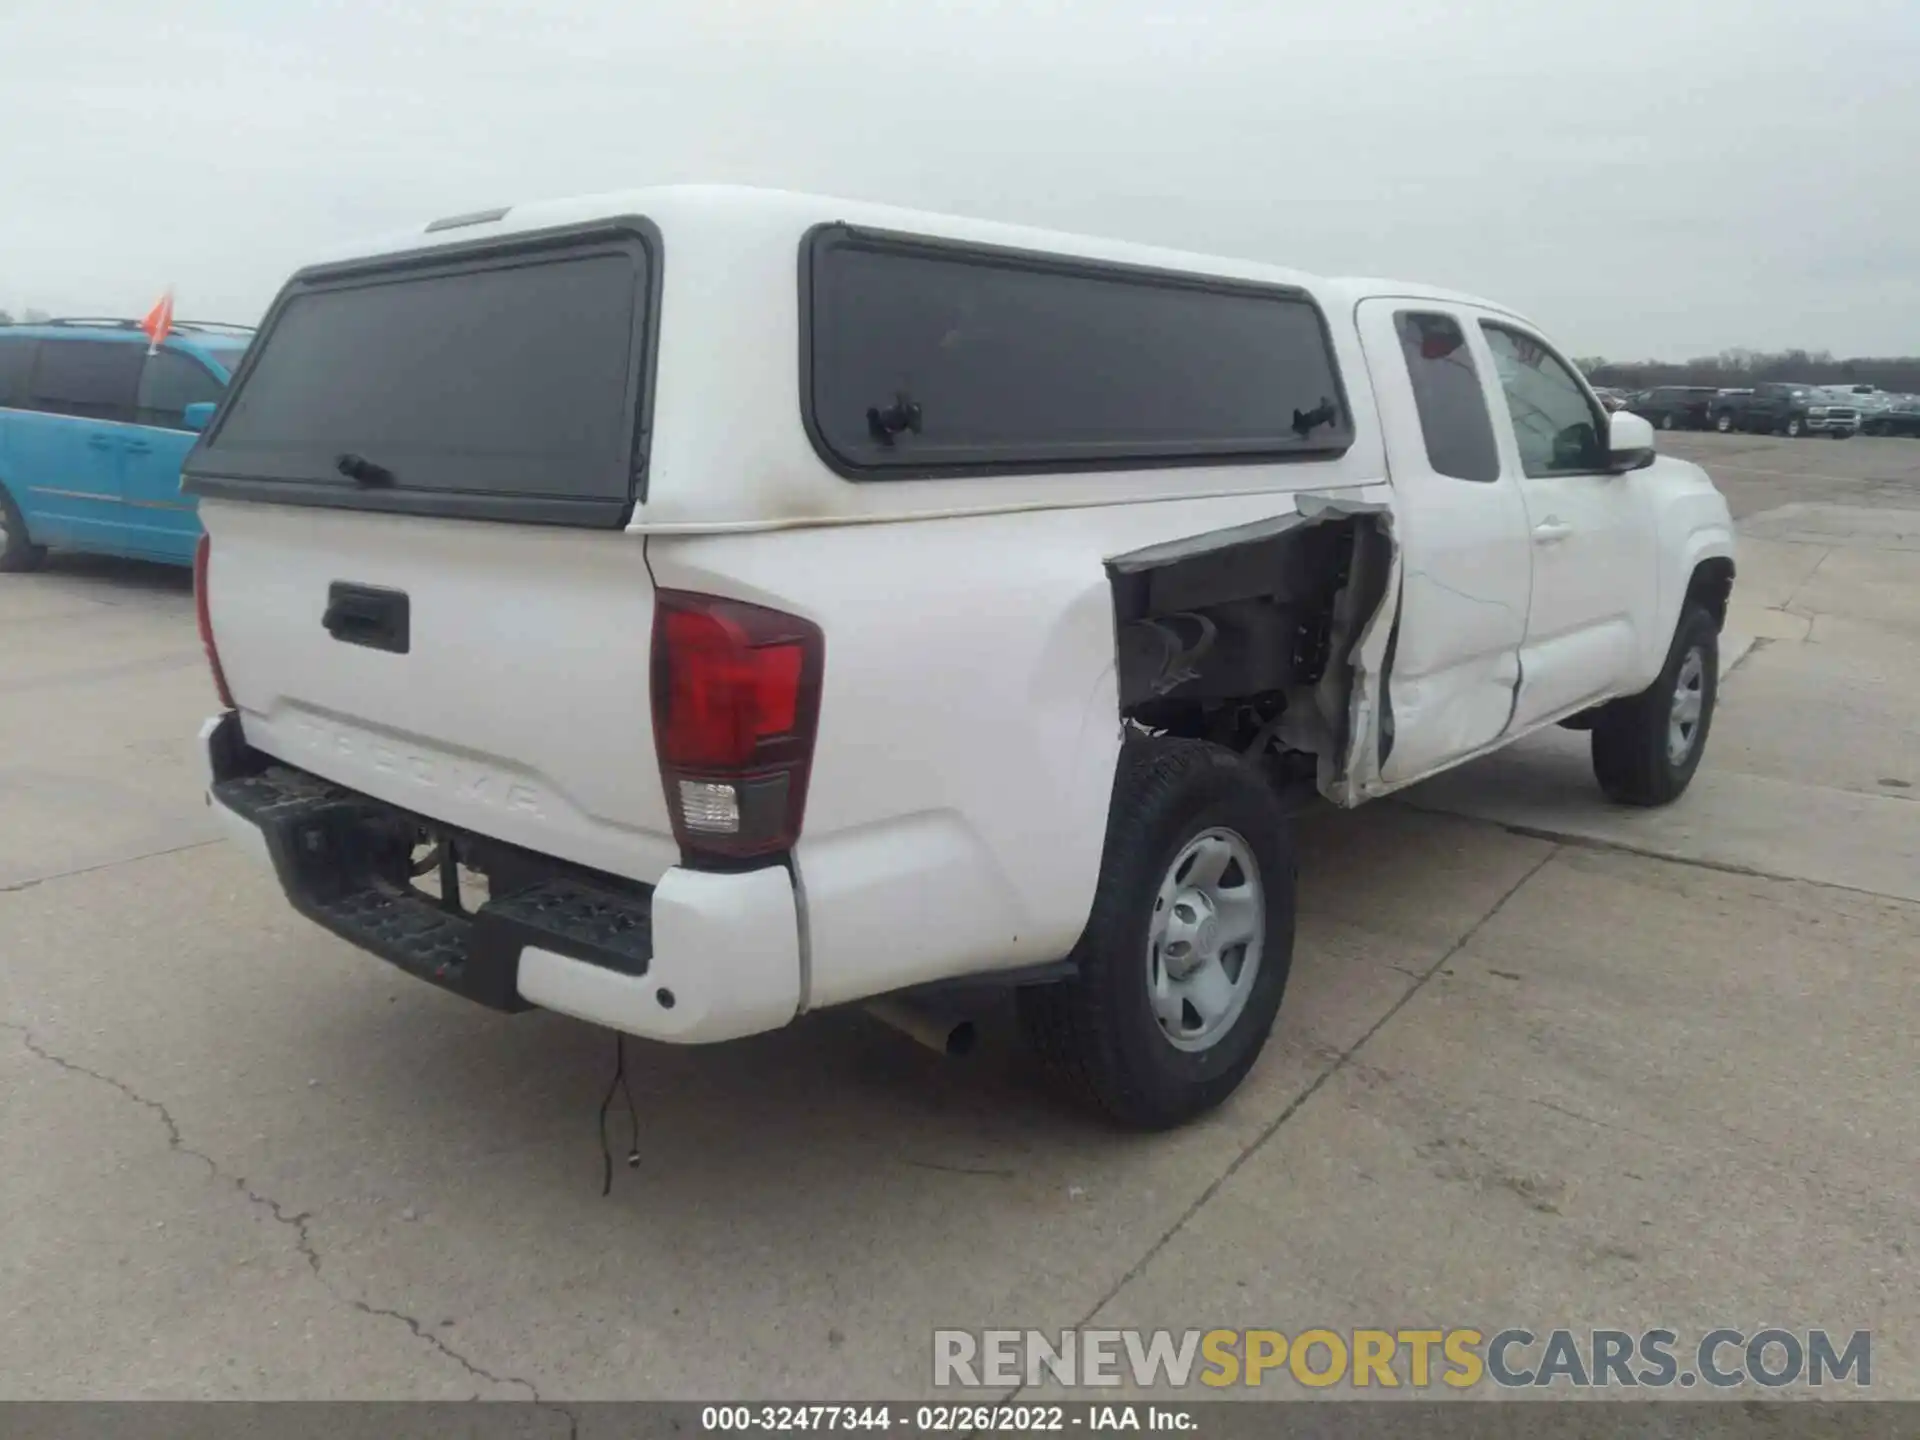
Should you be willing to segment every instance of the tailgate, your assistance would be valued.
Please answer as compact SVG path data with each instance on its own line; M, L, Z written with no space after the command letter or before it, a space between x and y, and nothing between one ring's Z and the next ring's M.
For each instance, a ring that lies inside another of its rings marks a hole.
M183 469L210 538L207 590L214 640L249 743L291 764L452 826L630 878L653 882L677 859L651 739L649 663L653 601L642 539L623 530L644 483L658 296L658 237L644 221L605 221L574 229L452 241L301 272L277 298L219 410Z
M652 742L648 665L653 601L641 537L610 532L209 500L200 511L211 542L207 594L220 661L250 745L328 779L440 821L604 871L652 882L678 860Z

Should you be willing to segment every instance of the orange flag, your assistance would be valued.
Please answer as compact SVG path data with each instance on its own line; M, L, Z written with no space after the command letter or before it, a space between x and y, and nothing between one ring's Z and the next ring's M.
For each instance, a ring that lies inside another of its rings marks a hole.
M157 353L159 347L173 326L173 290L170 286L139 326L150 338L149 354Z

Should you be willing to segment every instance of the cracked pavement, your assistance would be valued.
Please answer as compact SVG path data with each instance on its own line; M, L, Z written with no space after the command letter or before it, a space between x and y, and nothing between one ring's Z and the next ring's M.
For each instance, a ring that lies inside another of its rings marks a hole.
M1873 1327L1876 1393L1920 1398L1912 1082L1920 1067L1920 728L1920 443L1685 436L1662 442L1704 458L1733 499L1746 546L1730 642L1758 641L1727 677L1701 781L1672 812L1628 816L1597 801L1578 736L1556 731L1377 807L1303 819L1300 946L1276 1039L1241 1095L1209 1121L1168 1137L1117 1136L1053 1101L995 1016L976 1061L944 1064L855 1013L815 1015L781 1033L704 1051L628 1045L643 1159L601 1199L596 1113L612 1067L612 1038L556 1015L494 1016L418 984L308 926L206 822L192 737L209 706L184 575L76 558L0 587L0 1398L539 1398L564 1434L573 1400L925 1395L936 1325L1530 1325Z
M203 1163L212 1179L225 1183L291 1233L293 1245L320 1283L335 1299L366 1316L398 1321L416 1338L488 1386L517 1388L524 1393L518 1398L543 1399L534 1383L519 1377L497 1375L477 1366L412 1316L395 1309L375 1307L358 1298L342 1294L324 1272L321 1254L315 1247L309 1228L310 1212L289 1213L279 1201L254 1189L245 1176L226 1173L216 1159L186 1143L179 1125L165 1104L144 1096L121 1080L70 1060L45 1048L27 1027L6 1020L0 1026L16 1034L28 1053L66 1072L112 1088L133 1104L149 1111L165 1130L168 1150ZM479 1392L469 1398L485 1398Z

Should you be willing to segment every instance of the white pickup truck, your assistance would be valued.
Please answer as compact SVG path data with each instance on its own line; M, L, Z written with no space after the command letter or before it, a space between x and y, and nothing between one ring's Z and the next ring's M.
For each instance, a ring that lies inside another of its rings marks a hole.
M850 1002L937 1036L954 986L1010 986L1039 1050L1110 1116L1144 1128L1174 1125L1223 1100L1252 1067L1274 1022L1292 959L1295 871L1287 813L1302 793L1351 808L1555 723L1590 729L1599 784L1620 803L1663 804L1687 787L1710 727L1734 545L1727 505L1699 467L1658 455L1646 420L1603 410L1589 386L1528 320L1496 304L1413 284L1320 278L1252 263L779 192L680 186L454 217L299 272L285 288L185 470L207 531L197 568L201 632L226 709L204 731L212 806L311 920L420 977L498 1009L544 1007L662 1042L720 1042Z

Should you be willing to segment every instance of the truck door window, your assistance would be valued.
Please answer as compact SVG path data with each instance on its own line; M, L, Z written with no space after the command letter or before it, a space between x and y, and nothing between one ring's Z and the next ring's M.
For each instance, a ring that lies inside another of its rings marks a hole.
M1423 312L1398 312L1396 322L1431 466L1440 475L1483 483L1498 481L1500 472L1497 445L1478 371L1459 323L1447 315Z
M1505 326L1482 322L1507 402L1525 474L1532 477L1603 470L1604 445L1600 420L1586 392L1571 370L1537 339Z

